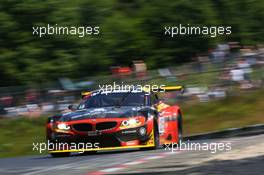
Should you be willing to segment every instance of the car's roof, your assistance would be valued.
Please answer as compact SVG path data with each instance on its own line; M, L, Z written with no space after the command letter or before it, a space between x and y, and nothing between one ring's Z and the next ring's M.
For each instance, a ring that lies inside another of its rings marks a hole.
M82 92L82 97L89 96L95 96L101 94L106 95L110 94L127 93L145 93L147 95L151 94L149 93L151 92L145 89L133 88L135 89L99 89L91 91L86 91Z

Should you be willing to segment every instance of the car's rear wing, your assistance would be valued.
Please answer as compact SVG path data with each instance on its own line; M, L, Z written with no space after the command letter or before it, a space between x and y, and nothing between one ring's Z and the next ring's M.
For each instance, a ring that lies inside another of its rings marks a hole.
M162 85L157 89L152 89L148 87L144 87L143 90L146 92L152 92L150 91L157 93L162 93L171 92L175 91L173 92L178 92L183 93L184 91L184 86L178 85L172 86L168 86Z
M164 86L159 89L160 92L168 92L175 91L184 92L184 86L178 85L174 86Z

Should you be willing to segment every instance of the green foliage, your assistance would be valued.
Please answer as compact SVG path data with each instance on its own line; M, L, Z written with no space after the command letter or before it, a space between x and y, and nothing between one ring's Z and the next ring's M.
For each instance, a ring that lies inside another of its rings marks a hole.
M56 80L60 77L67 77L74 78L105 73L109 71L109 66L118 65L129 65L133 59L144 59L150 68L169 66L188 61L196 52L205 52L216 43L224 41L239 41L243 44L254 44L263 43L264 1L260 0L220 0L202 0L198 2L187 0L176 1L162 0L129 0L85 0L67 1L60 0L56 1L50 0L44 1L22 0L0 0L0 66L1 86L30 84ZM214 38L206 36L179 36L172 38L164 37L164 26L174 26L180 23L184 25L217 26L232 26L232 34L228 36L221 36ZM47 24L65 26L100 26L100 36L88 36L81 38L77 36L55 35L44 36L40 38L32 35L32 26L42 26Z

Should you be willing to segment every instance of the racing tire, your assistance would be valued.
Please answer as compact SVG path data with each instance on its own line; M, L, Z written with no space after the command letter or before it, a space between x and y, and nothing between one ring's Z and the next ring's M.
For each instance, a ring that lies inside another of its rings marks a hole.
M145 151L146 150L154 150L159 148L160 147L159 138L159 131L157 122L154 121L154 146L152 147L141 148L141 150Z
M70 156L70 152L65 152L61 153L50 153L51 156L55 158L62 157L69 157Z
M182 142L183 140L183 134L182 121L182 117L180 113L177 118L179 119L177 119L178 125L178 143Z
M97 151L86 151L80 154L83 156L89 155L93 155L97 153Z

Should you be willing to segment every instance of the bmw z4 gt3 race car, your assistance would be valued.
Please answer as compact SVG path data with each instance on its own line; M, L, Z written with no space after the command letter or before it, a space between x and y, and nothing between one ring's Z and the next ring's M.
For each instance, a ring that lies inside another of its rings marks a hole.
M54 157L63 156L68 156L72 152L83 152L90 151L95 152L101 150L111 150L127 148L155 149L162 145L167 144L178 143L182 138L182 114L179 106L175 105L169 105L164 103L159 100L158 93L154 93L149 91L114 91L106 93L100 90L83 93L83 98L77 108L65 113L49 117L46 128L47 130L47 140L51 145L48 152ZM182 86L175 86L173 87L164 87L166 91L182 91Z

